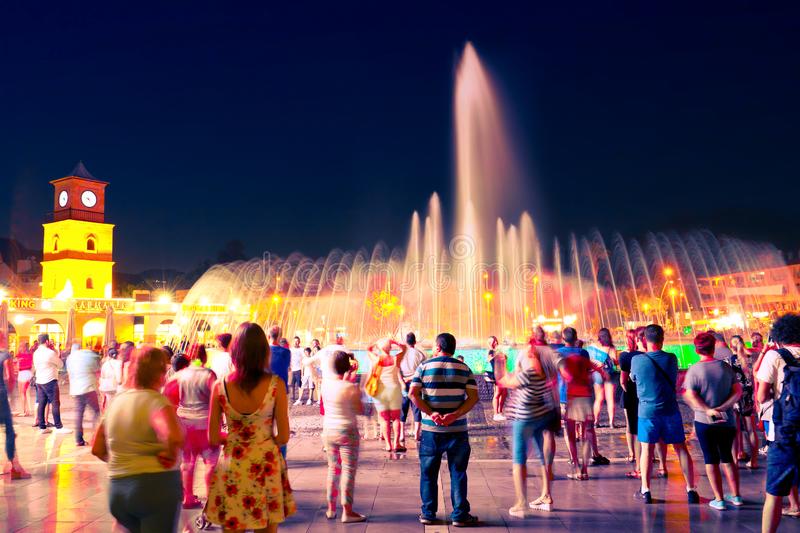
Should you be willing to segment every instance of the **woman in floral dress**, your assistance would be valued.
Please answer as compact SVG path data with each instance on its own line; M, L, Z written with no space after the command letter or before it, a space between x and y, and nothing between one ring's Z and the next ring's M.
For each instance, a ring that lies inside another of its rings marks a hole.
M279 524L296 511L285 462L278 448L288 441L289 431L286 389L278 378L263 369L269 368L269 346L263 330L257 324L245 322L239 326L231 345L231 354L235 370L226 379L215 383L209 421L209 438L211 446L221 444L225 447L213 473L205 512L210 522L222 525L225 531L241 531L250 529L260 532L276 532ZM230 432L226 435L220 431L223 413Z

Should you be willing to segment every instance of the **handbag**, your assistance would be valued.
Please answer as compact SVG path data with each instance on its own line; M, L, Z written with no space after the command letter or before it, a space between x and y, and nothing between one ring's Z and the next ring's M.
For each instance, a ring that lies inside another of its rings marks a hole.
M380 366L377 362L372 369L364 387L366 394L372 397L376 397L378 393L380 386L379 374L380 372Z

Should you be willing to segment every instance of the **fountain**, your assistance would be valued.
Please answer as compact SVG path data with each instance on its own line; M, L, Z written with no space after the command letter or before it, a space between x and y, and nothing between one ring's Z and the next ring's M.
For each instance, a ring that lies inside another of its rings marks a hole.
M327 256L314 259L297 252L286 257L270 256L211 267L190 290L175 321L180 330L175 342L203 341L214 331L231 331L241 320L253 320L265 326L281 323L287 336L299 335L305 343L316 337L324 343L338 333L346 336L348 348L362 347L379 337L414 331L427 345L440 331L453 331L462 346L480 346L488 335L494 334L509 344L525 342L534 322L552 330L571 324L587 336L603 325L616 331L655 320L667 326L673 336L688 335L692 327L707 327L715 320L728 319L727 326L744 330L769 311L758 292L739 285L740 291L727 290L739 274L786 269L779 251L772 245L716 236L707 231L651 233L644 240L626 239L615 233L608 243L597 230L582 238L572 234L564 245L556 239L547 261L531 215L524 211L514 225L503 221L506 198L516 198L522 189L495 90L472 45L467 43L457 71L454 98L456 145L456 209L453 235L446 239L438 194L432 194L424 217L414 211L406 250L389 249L382 243L355 251L333 250ZM789 301L798 302L794 283L789 283Z

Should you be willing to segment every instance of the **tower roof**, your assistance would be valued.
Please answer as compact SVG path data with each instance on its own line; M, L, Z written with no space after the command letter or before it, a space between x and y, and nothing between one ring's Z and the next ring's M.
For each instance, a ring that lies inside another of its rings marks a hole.
M85 166L82 160L79 160L78 162L69 175L70 176L74 176L93 180L97 180L88 170Z

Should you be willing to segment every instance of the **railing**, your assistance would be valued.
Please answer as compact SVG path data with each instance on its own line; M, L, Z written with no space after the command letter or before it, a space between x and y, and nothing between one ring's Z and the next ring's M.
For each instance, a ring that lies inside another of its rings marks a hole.
M54 222L69 219L103 223L105 221L103 212L90 211L70 208L68 208L48 213L46 218L48 222Z

